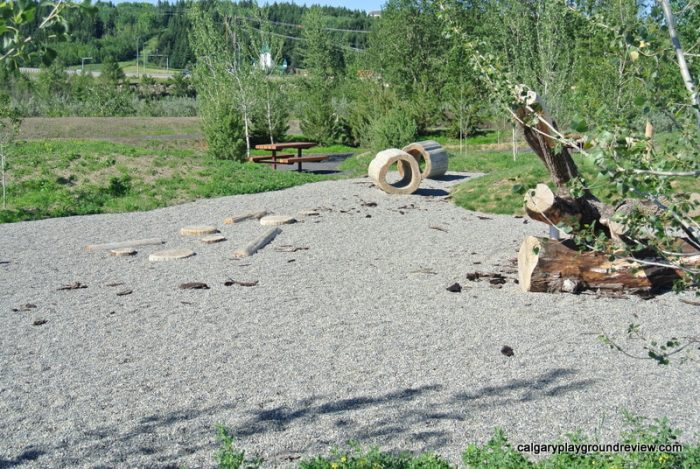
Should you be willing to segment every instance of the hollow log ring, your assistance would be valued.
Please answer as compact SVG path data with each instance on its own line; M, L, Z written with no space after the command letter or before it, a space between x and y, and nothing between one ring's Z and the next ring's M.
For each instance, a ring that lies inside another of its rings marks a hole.
M445 175L448 169L448 155L445 149L438 143L434 141L424 141L412 143L403 148L404 151L412 155L419 163L421 158L425 161L425 167L421 175L422 178L435 178Z
M399 149L392 148L379 152L369 165L368 174L376 185L389 194L411 194L417 190L421 181L420 169L417 160L411 155ZM389 169L396 162L403 179L393 184L389 184L386 180L386 176Z

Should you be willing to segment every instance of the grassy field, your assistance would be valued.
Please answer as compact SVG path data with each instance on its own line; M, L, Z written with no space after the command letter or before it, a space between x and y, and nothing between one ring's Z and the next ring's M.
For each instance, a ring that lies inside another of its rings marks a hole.
M214 160L205 156L206 145L198 118L136 118L29 118L24 120L19 141L11 151L7 161L7 208L0 211L0 222L6 222L82 214L144 210L210 197L274 190L335 177L363 176L374 155L361 149L339 145L313 148L312 153L355 154L340 165L343 175L320 175L272 170L269 166ZM456 139L431 134L421 138L441 141L450 151L450 170L485 173L456 186L451 195L455 204L467 209L489 213L522 214L522 195L514 192L512 186L534 187L537 183L550 181L543 165L532 152L520 152L515 158L512 153L493 149L498 143L498 134L492 132L464 140L462 154L454 149ZM577 164L594 188L594 193L605 200L609 195L596 180L594 168L586 158L575 156ZM678 181L677 190L700 192L700 183L696 177ZM304 140L304 135L293 135L289 139ZM252 154L266 154L262 150Z

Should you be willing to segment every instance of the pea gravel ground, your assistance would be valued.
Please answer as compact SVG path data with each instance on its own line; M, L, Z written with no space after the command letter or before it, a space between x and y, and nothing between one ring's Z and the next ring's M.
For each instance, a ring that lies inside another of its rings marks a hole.
M389 196L372 187L367 179L321 182L277 192L205 200L149 212L76 217L0 225L0 467L213 467L216 447L214 425L228 425L246 451L264 457L267 466L285 466L353 440L390 450L434 450L456 464L468 442L485 442L497 427L504 428L513 443L546 443L569 431L584 430L605 444L618 441L623 409L652 418L664 416L690 440L700 429L697 393L700 377L698 361L664 367L608 350L595 337L607 332L633 353L643 354L641 341L625 340L625 328L633 321L650 337L699 336L698 307L681 302L694 297L668 294L649 300L521 293L514 282L513 257L526 234L545 235L545 226L509 216L485 216L460 209L445 199L449 186L473 175L451 174L443 180L429 182L414 196ZM230 253L267 229L254 222L224 226L225 217L261 209L288 215L315 208L319 214L282 228L282 233L264 250L245 260L230 260ZM121 258L83 250L86 244L154 237L165 239L164 247L142 247L134 258ZM229 240L211 246L177 234L182 225L215 224ZM162 248L193 248L197 256L173 262L148 262L148 254ZM466 274L475 271L504 273L509 279L500 289L486 281L468 282ZM179 290L183 282L206 282L208 290ZM226 279L260 282L255 287L224 286ZM80 290L57 290L76 281L88 286ZM460 294L445 290L456 281L464 287ZM512 358L500 353L504 344L514 349Z

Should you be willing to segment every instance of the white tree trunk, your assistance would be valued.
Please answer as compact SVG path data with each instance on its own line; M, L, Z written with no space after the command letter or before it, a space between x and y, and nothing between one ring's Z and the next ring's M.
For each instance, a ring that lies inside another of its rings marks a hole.
M673 13L670 5L669 0L658 0L663 9L669 33L674 49L676 53L681 74L686 88L690 94L691 103L694 108L697 121L698 129L700 132L700 96L699 96L685 58L685 54L681 46L675 27L675 23Z

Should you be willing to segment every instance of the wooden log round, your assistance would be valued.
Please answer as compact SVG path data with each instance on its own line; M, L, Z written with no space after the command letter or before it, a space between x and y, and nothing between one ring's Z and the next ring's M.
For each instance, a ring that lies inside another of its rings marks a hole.
M369 165L368 174L375 184L384 191L390 194L411 194L417 190L421 181L421 176L419 166L417 160L411 155L399 149L392 148L379 152ZM387 172L395 162L400 169L401 178L398 182L391 184L386 181Z
M420 176L423 178L437 178L446 174L448 167L448 152L437 142L431 140L412 143L402 149L416 158L420 166L421 158L425 164L424 169ZM399 170L401 173L401 166Z
M595 252L579 252L570 241L559 241L529 236L522 244L518 254L518 268L519 286L523 292L574 292L587 289L610 293L621 293L647 295L671 289L675 281L682 279L683 273L671 268L645 265L638 262L621 259L609 260L607 255Z

